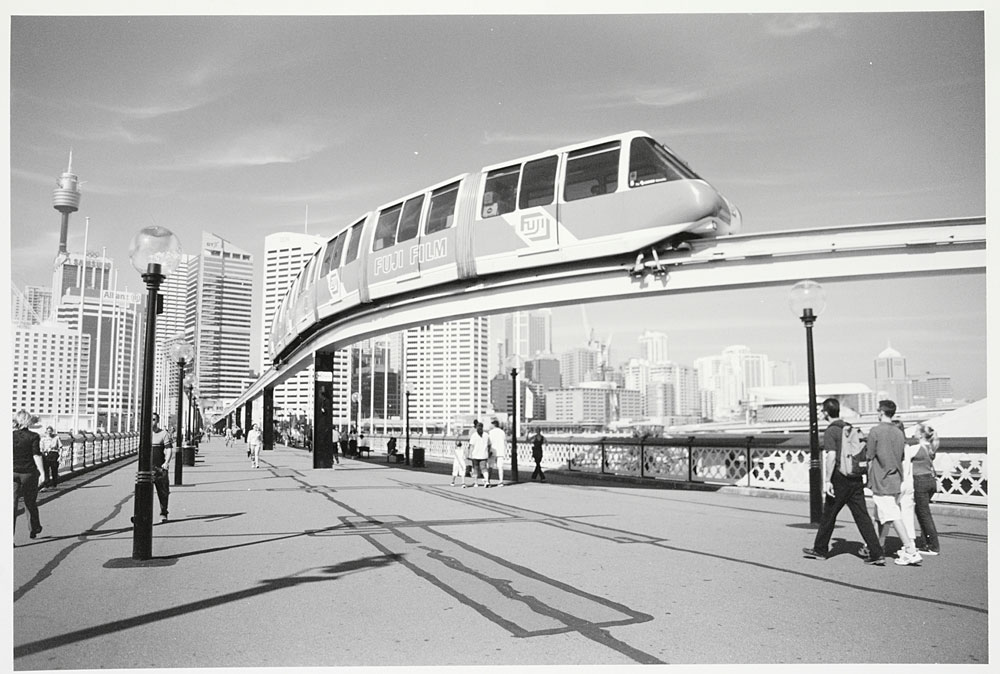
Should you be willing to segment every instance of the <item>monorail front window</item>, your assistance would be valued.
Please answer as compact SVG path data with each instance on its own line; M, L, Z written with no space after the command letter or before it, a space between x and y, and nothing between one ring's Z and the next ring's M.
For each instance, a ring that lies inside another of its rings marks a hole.
M651 139L643 137L639 137L632 140L630 148L630 158L628 180L630 187L637 187L667 181L698 177L664 148Z
M620 141L612 142L570 152L567 158L564 198L566 202L614 192L617 190L619 156L620 158Z
M520 190L518 208L522 209L550 204L554 201L555 187L555 181L558 159L555 155L527 162L524 166Z
M425 234L431 234L448 228L452 225L457 198L459 184L457 182L432 192L429 211L425 228Z
M513 211L515 207L518 181L520 166L516 165L488 172L486 180L481 213L483 218L498 216Z

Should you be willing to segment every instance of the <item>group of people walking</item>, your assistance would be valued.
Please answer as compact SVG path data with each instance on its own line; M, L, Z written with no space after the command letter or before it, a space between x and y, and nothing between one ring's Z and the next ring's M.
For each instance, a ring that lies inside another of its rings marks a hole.
M466 444L459 439L456 443L451 480L451 486L457 486L457 480L461 481L462 487L478 487L481 478L484 488L495 486L504 487L504 469L509 456L509 448L506 434L497 419L492 419L490 431L484 432L484 423L475 419ZM541 466L544 438L537 429L531 439L533 456L536 466L532 476L532 480L540 478L542 482L547 481ZM494 486L491 482L490 470L496 470L498 481ZM472 477L472 485L466 484L466 477Z
M867 485L872 494L878 530L870 517L865 498L866 477L863 472L844 474L845 429L851 426L840 418L840 404L836 398L828 398L822 403L823 418L829 422L822 440L825 500L822 518L812 547L803 549L804 556L814 559L827 559L830 554L829 545L839 512L847 505L864 541L860 552L866 564L884 566L886 561L885 541L890 527L894 530L903 545L893 563L904 566L920 565L923 557L940 554L940 545L929 502L938 488L932 459L939 446L938 434L927 424L918 424L915 443L907 443L902 424L895 420L896 404L890 400L880 401L878 407L879 422L868 432L864 454L867 461ZM923 539L923 547L917 548L916 524L919 524Z

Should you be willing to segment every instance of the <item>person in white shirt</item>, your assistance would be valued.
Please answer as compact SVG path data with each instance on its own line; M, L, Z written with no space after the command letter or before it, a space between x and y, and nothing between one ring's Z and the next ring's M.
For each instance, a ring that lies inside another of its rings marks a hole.
M503 473L508 451L505 431L500 428L498 419L493 419L491 428L488 434L492 457L497 469L498 477L498 486L504 486L504 478ZM489 485L488 474L487 472L487 485Z
M251 454L253 468L259 468L259 457L262 444L262 433L259 424L254 424L247 435L247 441Z
M488 466L489 448L489 440L488 435L484 433L482 422L476 422L475 430L470 434L469 441L469 457L472 461L472 471L473 483L472 487L478 487L477 468L484 478L484 486L489 488L489 470Z

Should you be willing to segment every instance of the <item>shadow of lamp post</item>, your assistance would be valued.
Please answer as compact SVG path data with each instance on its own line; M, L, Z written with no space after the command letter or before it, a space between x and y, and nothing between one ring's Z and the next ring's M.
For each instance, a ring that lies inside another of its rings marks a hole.
M190 363L194 353L193 345L183 341L173 342L170 348L170 357L178 363L178 388L177 392L178 400L177 413L175 461L174 485L183 485L183 467L182 447L184 446L183 403L185 364Z
M806 332L810 456L809 467L810 522L817 525L822 517L823 493L822 461L820 455L814 355L812 329L815 322L826 306L825 292L820 284L810 280L803 280L793 286L789 294L789 304L792 311L804 324Z
M156 316L161 310L161 299L158 291L162 282L178 265L181 253L180 241L170 230L157 226L150 226L138 231L129 244L129 255L131 264L141 275L147 289L146 308L146 324L142 378L138 463L135 490L133 524L133 548L132 559L137 560L149 560L152 556L153 500L154 493L153 474L151 464L153 396L153 385L155 357L155 330Z

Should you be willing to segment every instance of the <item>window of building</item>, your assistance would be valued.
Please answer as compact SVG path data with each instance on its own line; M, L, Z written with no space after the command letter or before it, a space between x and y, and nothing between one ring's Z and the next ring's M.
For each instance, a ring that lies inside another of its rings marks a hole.
M617 188L620 151L620 141L616 141L570 152L567 158L564 198L567 202L615 192Z

